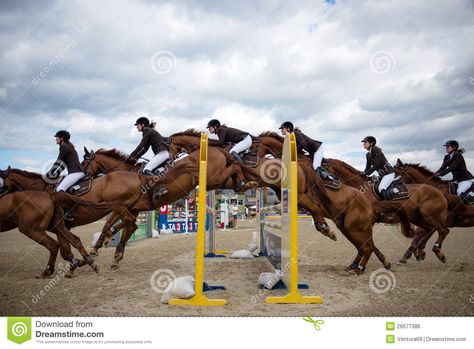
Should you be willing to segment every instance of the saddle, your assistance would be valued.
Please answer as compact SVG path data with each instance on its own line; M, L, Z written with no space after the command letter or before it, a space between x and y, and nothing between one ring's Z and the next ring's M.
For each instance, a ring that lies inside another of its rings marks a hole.
M254 168L258 166L260 161L260 159L257 154L257 150L252 147L246 151L238 153L238 155L242 158L243 162L243 165L248 166ZM224 149L228 152L229 152L235 144L230 144L229 146ZM252 140L252 143L256 143L258 142L258 138L256 137L251 136Z
M393 200L391 201L406 199L410 197L410 193L407 186L402 180L400 176L396 176L394 180L386 190L386 200ZM380 180L378 180L372 188L374 194L378 200L385 200L381 196L379 190Z
M89 192L91 189L93 177L89 176L90 175L85 175L85 176L71 186L67 191L67 193L68 193L75 196L81 196ZM59 185L60 181L56 186Z
M465 205L470 205L474 204L474 182L469 189L460 196L460 197ZM449 194L457 196L458 183L457 182L449 181L448 188L449 186Z

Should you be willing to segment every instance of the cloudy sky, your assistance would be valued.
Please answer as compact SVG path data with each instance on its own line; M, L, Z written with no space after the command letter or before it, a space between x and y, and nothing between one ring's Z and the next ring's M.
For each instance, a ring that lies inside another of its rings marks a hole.
M66 128L73 134L72 140L82 156L82 148L115 147L129 153L142 138L132 126L137 116L146 116L158 122L158 129L164 136L192 127L203 130L209 118L216 117L231 126L247 130L256 135L265 130L277 130L281 121L290 120L310 136L326 143L328 157L340 158L362 169L365 163L365 153L359 141L366 135L374 135L392 163L399 157L408 162L420 162L436 170L444 153L443 143L448 139L457 139L465 149L469 169L474 169L474 0L401 0L225 1L65 1L61 2L2 0L0 4L0 168L11 166L40 172L48 161L56 158L58 150L53 137L55 130Z

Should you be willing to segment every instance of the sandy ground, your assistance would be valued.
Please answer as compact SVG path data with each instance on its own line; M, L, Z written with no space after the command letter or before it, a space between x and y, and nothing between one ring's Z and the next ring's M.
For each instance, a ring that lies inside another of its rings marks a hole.
M410 243L393 226L375 225L374 242L392 263L394 275L385 293L378 293L373 290L383 290L385 285L373 285L379 270L382 266L373 254L364 276L349 275L342 269L354 259L356 249L338 232L338 242L332 241L316 232L309 222L300 222L300 235L300 280L309 284L310 290L303 290L302 294L322 296L324 303L319 305L271 305L264 302L266 295L283 295L283 290L263 291L258 289L256 283L259 273L273 270L266 259L238 260L227 258L206 259L205 280L211 284L224 285L226 290L207 293L209 298L225 298L230 303L222 307L198 308L171 306L160 303L161 295L152 288L150 280L155 270L164 269L178 276L194 274L194 257L195 235L188 236L176 235L138 241L128 245L119 270L110 270L114 248L103 249L97 260L101 268L98 276L87 267L78 270L74 279L65 279L59 276L53 279L37 280L32 278L44 268L48 254L46 250L16 231L0 234L0 315L63 316L311 316L474 316L474 232L472 228L452 229L443 247L447 257L447 263L442 265L431 251L433 240L429 242L426 261L420 262L411 259L407 266L399 267L395 263ZM217 233L218 248L233 250L242 248L251 240L255 223L239 222L239 228ZM74 230L83 240L84 244L90 245L92 233L100 230L100 221Z

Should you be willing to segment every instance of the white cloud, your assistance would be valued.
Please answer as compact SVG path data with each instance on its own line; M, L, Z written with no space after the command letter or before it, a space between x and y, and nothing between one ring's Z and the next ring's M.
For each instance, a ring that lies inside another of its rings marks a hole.
M391 161L399 155L408 161L421 162L433 168L439 165L444 150L439 145L449 138L457 138L468 151L466 160L471 161L469 150L474 149L474 82L474 44L473 2L468 0L400 1L367 0L354 2L340 1L331 6L323 1L217 3L213 1L141 1L131 2L122 0L109 3L76 1L52 3L49 7L31 2L28 6L14 3L2 8L0 42L1 63L0 84L1 125L0 149L20 149L44 152L54 156L57 149L50 134L59 128L70 128L77 147L116 147L129 152L141 140L133 125L137 116L147 116L158 121L158 130L165 135L193 127L203 130L209 117L217 117L229 125L257 134L265 130L275 130L282 121L291 120L309 135L326 143L328 156L341 158L362 168L365 160L359 139L369 134L376 136ZM163 50L171 52L173 68L168 74L156 74L150 62L154 54ZM31 80L48 66L51 70L34 85ZM383 52L381 66L374 66L374 57ZM49 65L61 52L61 59L53 66ZM30 18L44 18L40 23Z

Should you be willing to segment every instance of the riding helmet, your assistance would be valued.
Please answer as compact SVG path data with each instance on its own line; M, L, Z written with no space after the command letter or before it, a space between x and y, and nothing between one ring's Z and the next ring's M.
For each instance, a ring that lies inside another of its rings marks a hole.
M280 126L279 129L286 128L292 132L294 128L294 127L293 123L289 121L287 121L283 122Z
M63 138L63 140L69 141L71 136L69 132L66 130L58 130L54 136L54 137L58 137Z

